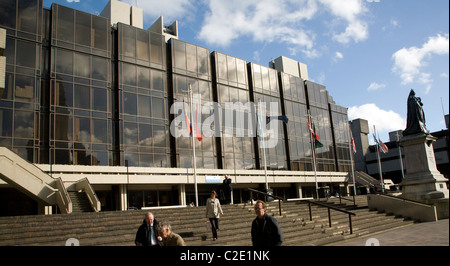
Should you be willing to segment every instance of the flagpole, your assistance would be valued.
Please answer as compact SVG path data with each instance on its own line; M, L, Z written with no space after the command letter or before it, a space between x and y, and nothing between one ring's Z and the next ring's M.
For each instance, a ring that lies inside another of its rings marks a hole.
M260 132L260 142L262 147L263 153L264 170L265 176L265 185L266 191L267 193L269 188L268 183L267 169L266 162L266 157L265 146L264 140L262 134L262 128L260 119L258 119L258 123L259 123L258 127ZM261 107L261 99L259 99L258 106L259 107ZM259 109L258 107L258 111L260 111Z
M194 124L194 118L192 105L193 101L193 94L191 86L191 84L189 84L189 91L188 91L190 98L190 105L191 121L192 127L191 125L187 125L188 127L191 126L191 134L193 153L193 160L194 178L194 182L195 196L196 204L197 208L199 206L198 199L198 193L196 165L196 158L195 139L193 126Z
M318 200L319 198L318 188L317 175L316 163L315 152L315 147L314 140L313 142L311 131L310 134L310 140L312 149L313 161L314 174L315 178L316 196ZM310 125L312 125L312 118L310 113L308 109L308 114L307 114Z
M356 185L355 178L354 165L353 154L352 149L353 151L353 145L352 140L353 138L350 127L350 125L349 123L347 124L350 141L349 142L350 150L349 148L351 164L352 177L353 181L354 197L353 196L354 202L354 206L356 206Z
M377 139L377 134L376 129L374 124L374 136L376 144L377 150L377 157L379 172L380 179L382 192L384 193L384 182L383 178L382 173L381 161L379 153L379 145Z

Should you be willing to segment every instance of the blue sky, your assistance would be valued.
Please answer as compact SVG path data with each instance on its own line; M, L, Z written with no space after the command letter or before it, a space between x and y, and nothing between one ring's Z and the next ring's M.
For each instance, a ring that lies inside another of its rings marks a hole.
M166 25L177 19L179 23L179 39L252 62L267 66L269 61L280 56L285 56L307 64L310 79L326 86L336 103L349 108L349 120L360 118L367 119L372 133L374 124L382 141L389 141L388 132L406 128L406 103L410 90L414 89L417 96L422 98L428 130L437 131L445 128L444 115L449 113L449 1L443 0L247 0L122 0L144 9L144 28L148 28L159 16L163 15ZM109 0L44 0L44 7L49 7L53 2L94 14L99 14Z

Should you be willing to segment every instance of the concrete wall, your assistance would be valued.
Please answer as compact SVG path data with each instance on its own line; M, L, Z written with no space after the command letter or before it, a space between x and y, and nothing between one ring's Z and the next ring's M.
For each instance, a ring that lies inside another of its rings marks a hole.
M422 222L429 222L438 220L438 216L437 212L436 207L431 205L414 202L399 198L381 195L374 195L368 195L368 205L369 209L374 210L383 211L387 213L391 213L395 215L400 215L406 218L410 218L415 220L419 220Z
M143 29L143 11L140 7L131 6L127 3L116 0L110 0L101 13L100 16L102 16L110 19L112 25L119 23L119 22L139 28Z

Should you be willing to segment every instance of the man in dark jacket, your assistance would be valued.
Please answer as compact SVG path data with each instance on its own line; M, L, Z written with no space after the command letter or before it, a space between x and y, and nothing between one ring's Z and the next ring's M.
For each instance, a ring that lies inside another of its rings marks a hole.
M158 231L158 223L154 218L153 214L151 212L147 212L145 216L143 223L139 228L136 235L135 242L136 246L161 246L162 244L162 239Z
M225 175L225 177L223 181L222 189L224 193L225 198L223 202L225 204L230 204L231 202L232 185L231 184L232 182L228 175Z
M278 224L277 220L273 217L265 213L266 209L266 205L265 202L258 200L255 205L255 212L257 216L254 220L252 224L251 232L252 242L253 246L281 246L283 239L282 232Z

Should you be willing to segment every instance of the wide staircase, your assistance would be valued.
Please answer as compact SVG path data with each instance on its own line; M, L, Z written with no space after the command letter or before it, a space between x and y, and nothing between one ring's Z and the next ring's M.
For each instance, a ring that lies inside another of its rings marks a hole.
M82 246L133 246L137 229L143 221L145 213L149 210L129 210L131 211L75 213L46 216L42 215L32 216L0 217L0 245L39 246L64 246L69 238L76 238ZM328 209L317 205L311 205L312 222L310 220L310 214L308 206L305 202L295 201L283 202L281 216L279 215L278 202L268 202L268 213L277 219L283 232L285 246L298 246L325 245L367 234L410 225L415 222L407 219L373 211L368 210L366 196L356 196L357 207L353 208L353 202L343 200L341 204L337 198L330 198L324 203L356 213L352 218L352 234L350 234L349 219L347 214L331 210L331 226L329 228ZM220 219L219 237L216 241L212 241L212 233L206 229L205 207L190 207L159 209L151 210L158 221L166 220L170 222L173 231L181 235L188 246L251 246L250 230L252 221L255 217L252 204L223 205L224 214Z

